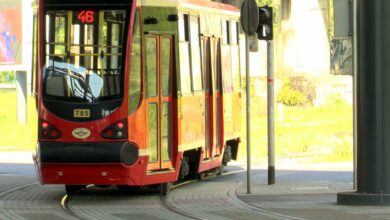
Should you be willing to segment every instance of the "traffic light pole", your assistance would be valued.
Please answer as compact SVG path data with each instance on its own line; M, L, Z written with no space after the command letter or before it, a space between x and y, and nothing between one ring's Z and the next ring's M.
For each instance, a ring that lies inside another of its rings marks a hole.
M267 113L268 135L268 185L272 185L275 184L275 151L274 128L274 51L273 40L268 40L267 43Z
M338 193L338 204L357 205L390 205L390 85L390 41L390 13L386 13L390 8L390 1L386 0L355 0L359 14L357 22L357 61L357 103L356 107L357 121L357 192L343 193Z
M250 129L251 131L250 124L250 72L249 43L249 35L245 33L246 39L245 37L246 51L246 123L247 131L246 129L247 141L247 194L251 194L251 148L250 143L251 145Z

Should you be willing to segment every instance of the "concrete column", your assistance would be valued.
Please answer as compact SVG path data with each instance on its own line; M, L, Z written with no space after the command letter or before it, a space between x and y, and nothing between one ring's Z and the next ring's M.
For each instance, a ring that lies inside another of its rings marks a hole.
M342 193L338 194L338 204L361 205L390 205L390 85L390 12L390 1L386 0L355 0L356 12L358 14L357 23L357 87L357 191L350 193Z
M17 122L22 123L26 124L27 122L27 72L25 71L17 71L16 74L16 82L17 110Z

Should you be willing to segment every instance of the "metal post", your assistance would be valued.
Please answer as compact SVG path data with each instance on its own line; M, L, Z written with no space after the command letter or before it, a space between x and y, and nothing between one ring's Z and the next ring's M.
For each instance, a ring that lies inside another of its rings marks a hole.
M274 51L273 40L269 40L267 43L267 111L268 133L268 185L271 185L275 184L275 165L274 132Z
M352 21L353 19L352 26L352 35L353 47L352 45L353 53L353 107L353 188L357 190L357 113L356 115L357 109L357 84L358 56L357 51L358 53L357 36L357 1L355 0L351 0L352 2Z
M16 84L17 108L17 120L18 122L26 124L27 122L27 75L26 71L16 71Z
M246 55L246 122L247 130L246 128L247 142L247 194L251 194L251 155L250 144L251 140L250 135L250 69L249 48L249 35L247 34L245 35Z

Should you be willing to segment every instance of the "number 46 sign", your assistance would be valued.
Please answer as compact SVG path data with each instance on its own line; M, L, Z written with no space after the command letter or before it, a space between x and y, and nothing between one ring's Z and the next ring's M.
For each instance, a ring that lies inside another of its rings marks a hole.
M78 11L74 13L73 20L73 24L94 24L96 20L97 13L95 11L89 10L81 10L83 11Z

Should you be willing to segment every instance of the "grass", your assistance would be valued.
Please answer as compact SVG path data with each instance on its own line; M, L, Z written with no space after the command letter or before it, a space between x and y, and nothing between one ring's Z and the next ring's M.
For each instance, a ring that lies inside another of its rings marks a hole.
M311 106L301 107L275 106L275 147L276 157L294 159L299 158L317 162L352 161L353 131L353 127L352 106L342 102L329 103L322 107L315 107ZM266 160L268 153L266 105L264 98L252 97L251 114L251 148L252 160ZM243 130L243 142L240 148L239 155L241 159L245 158L246 152L246 135L245 114L243 114L242 122Z
M277 158L308 158L316 162L339 161L352 161L352 106L346 104L341 102L336 102L322 107L290 107L284 106L283 110L275 106L275 146ZM0 102L4 104L0 106L0 151L33 151L36 145L37 133L37 120L35 108L35 100L31 97L28 98L28 121L27 125L21 124L16 122L16 96L15 92L0 92ZM251 144L252 160L266 160L267 154L267 131L266 102L264 98L256 97L252 97L251 104L251 135L252 139ZM242 127L242 143L240 146L239 156L241 159L245 158L246 152L246 141L245 108L243 108Z
M32 97L28 97L28 112L27 117L28 123L26 124L18 123L16 119L16 92L0 91L0 103L4 103L0 107L0 152L9 151L32 151L35 149L37 137L37 120L35 106L35 101Z

